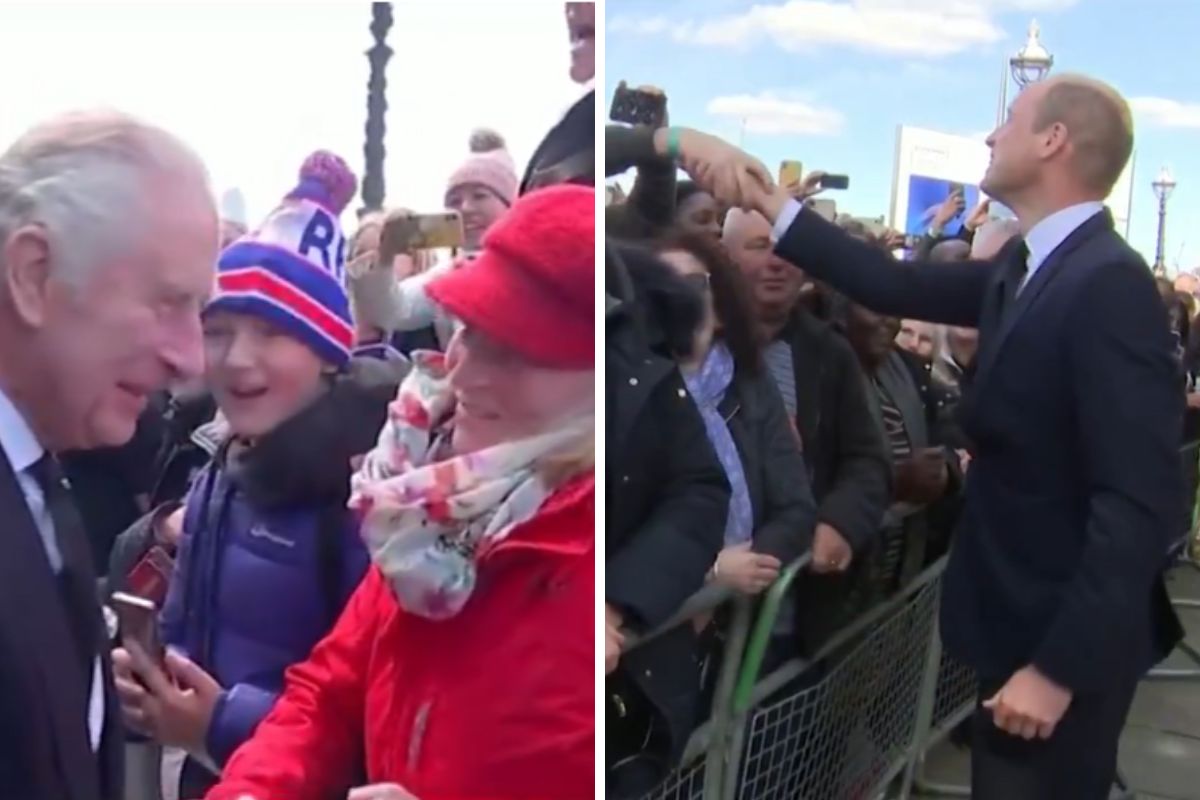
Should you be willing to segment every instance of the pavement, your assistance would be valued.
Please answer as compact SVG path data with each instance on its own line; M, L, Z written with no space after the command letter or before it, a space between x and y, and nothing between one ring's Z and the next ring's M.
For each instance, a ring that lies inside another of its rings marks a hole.
M1122 736L1119 760L1121 770L1137 800L1200 800L1200 678L1188 680L1144 680L1139 689ZM925 778L932 782L966 785L969 781L969 753L944 742L931 752L926 763ZM1168 573L1168 589L1173 597L1200 599L1200 570L1184 564ZM1186 641L1200 650L1200 609L1178 609L1179 615L1187 632ZM1177 650L1162 666L1183 669L1200 667Z

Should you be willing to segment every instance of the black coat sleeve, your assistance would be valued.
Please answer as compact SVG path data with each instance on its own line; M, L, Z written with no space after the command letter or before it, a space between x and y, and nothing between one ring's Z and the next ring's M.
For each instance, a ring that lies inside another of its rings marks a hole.
M769 377L760 376L753 385L765 412L758 433L758 447L763 459L765 507L762 524L753 535L753 550L777 557L785 565L793 561L810 548L816 519L816 507L809 482L807 468L781 396Z
M983 301L997 264L991 262L970 261L946 264L917 261L896 261L888 254L851 236L817 214L802 209L775 248L779 256L803 269L813 277L829 284L855 301L880 313L964 327L978 327Z
M703 423L677 372L656 389L644 412L665 429L664 466L654 510L625 546L607 559L605 570L606 601L635 618L627 621L650 629L666 621L693 594L700 589L723 543L724 523L727 516L730 491L727 479L707 438Z
M1031 662L1050 679L1076 692L1102 689L1122 677L1114 665L1127 663L1128 644L1144 636L1151 616L1152 587L1164 567L1166 551L1177 532L1179 500L1182 491L1178 449L1183 406L1165 310L1144 264L1123 260L1099 266L1069 312L1068 366L1075 400L1077 433L1088 498L1086 536L1077 572L1062 592L1059 609Z
M605 177L620 175L632 167L654 162L659 160L654 148L653 138L654 130L646 127L628 127L616 125L607 125L605 129Z
M818 510L817 521L831 525L843 536L856 552L862 552L875 537L890 499L891 469L882 434L876 424L868 403L864 376L851 348L842 338L831 337L837 382L836 390L838 401L835 408L824 410L834 416L837 459L834 478Z
M676 168L673 162L665 160L657 160L640 165L635 183L626 201L627 208L637 215L654 230L664 230L673 223L675 212Z

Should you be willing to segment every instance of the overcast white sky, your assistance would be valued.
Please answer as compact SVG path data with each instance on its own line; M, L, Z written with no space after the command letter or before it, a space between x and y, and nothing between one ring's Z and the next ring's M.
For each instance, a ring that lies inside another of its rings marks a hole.
M292 185L305 154L327 147L345 157L362 180L371 9L367 2L285 3L65 3L0 1L0 150L32 124L62 110L103 105L127 110L169 128L195 147L210 167L218 193L237 185L245 195L250 225L256 225ZM569 80L569 45L562 2L471 2L402 0L393 4L394 24L387 40L395 51L388 67L387 157L385 164L388 204L440 210L447 177L466 155L469 132L478 125L493 127L504 135L520 172L542 136L583 90ZM342 219L350 228L357 200Z

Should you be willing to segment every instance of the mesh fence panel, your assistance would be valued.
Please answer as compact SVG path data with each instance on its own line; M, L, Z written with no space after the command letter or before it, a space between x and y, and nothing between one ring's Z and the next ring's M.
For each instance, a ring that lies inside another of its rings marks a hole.
M932 720L931 724L934 731L938 731L955 713L974 704L977 688L976 677L974 671L958 662L943 651L940 661Z
M695 762L674 772L658 787L653 791L643 796L640 800L701 800L704 795L704 777L706 760L701 758Z
M742 765L739 800L771 800L778 798L813 800L863 800L874 797L881 789L887 772L902 762L913 737L923 668L933 632L940 578L927 585L854 643L821 675L808 676L804 683L783 690L783 699L770 699L750 717L746 755Z

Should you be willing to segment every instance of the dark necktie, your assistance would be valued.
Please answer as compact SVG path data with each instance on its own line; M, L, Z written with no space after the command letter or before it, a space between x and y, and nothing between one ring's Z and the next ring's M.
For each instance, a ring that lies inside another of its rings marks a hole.
M45 506L54 526L56 539L62 559L62 569L58 577L58 586L85 682L85 691L90 690L93 669L92 662L97 651L98 625L94 580L88 542L82 519L77 509L62 471L54 457L46 454L30 468L44 495Z
M1028 272L1029 248L1023 239L1015 248L1003 265L1004 273L1004 291L1002 297L1000 314L1003 316L1011 310L1015 303L1018 291Z

